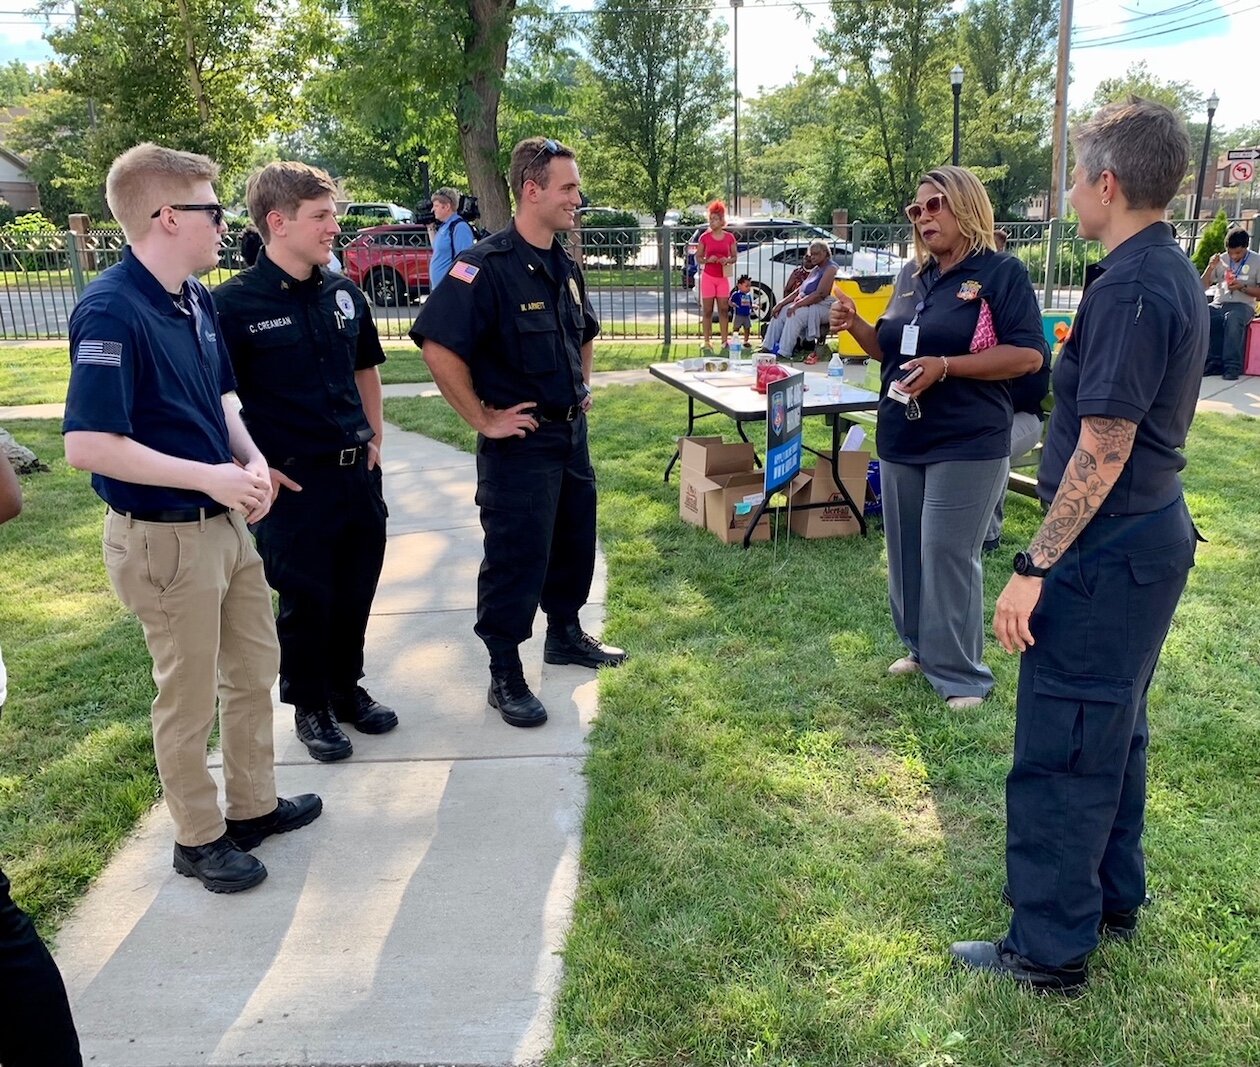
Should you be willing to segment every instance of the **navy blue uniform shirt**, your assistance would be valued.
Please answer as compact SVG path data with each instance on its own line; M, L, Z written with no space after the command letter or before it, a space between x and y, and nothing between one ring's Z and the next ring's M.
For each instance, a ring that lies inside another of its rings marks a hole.
M120 261L87 286L69 320L71 371L62 432L87 431L120 434L167 455L209 464L219 464L232 461L221 396L235 388L232 370L219 336L219 326L210 293L191 276L182 286L183 311L127 246ZM120 512L210 507L216 503L209 496L192 490L142 485L93 474L92 487L109 506Z
M1208 347L1209 314L1199 276L1165 223L1157 221L1123 243L1093 268L1068 340L1052 375L1055 398L1039 471L1038 494L1047 504L1053 499L1079 438L1081 419L1087 416L1117 417L1138 424L1132 454L1102 508L1105 514L1138 514L1159 510L1176 500L1182 491L1179 473L1186 463L1181 452L1194 411Z
M272 466L282 465L286 460L326 456L371 440L374 435L363 409L354 374L386 360L365 297L348 277L315 267L308 278L296 281L269 259L264 248L254 266L242 271L215 289L213 296L236 377L244 424Z
M418 346L427 337L455 352L469 365L475 392L483 403L500 409L531 400L545 408L565 408L579 403L587 392L582 375L581 347L599 333L599 324L587 297L583 274L557 240L549 250L535 248L523 239L512 224L460 254L445 281L429 296L409 334Z
M1050 364L1040 312L1026 269L1013 255L985 251L971 254L944 274L936 273L934 260L916 277L917 265L908 263L899 276L888 309L875 326L882 355L880 406L878 412L877 440L880 458L907 464L994 459L1009 456L1012 403L1007 381L985 381L951 376L931 386L920 398L921 417L917 420L906 419L906 406L887 398L889 384L907 373L898 368L912 356L900 355L903 328L916 318L920 330L916 356L964 357L968 353L984 302L989 305L998 343L1034 349L1043 353L1043 369Z

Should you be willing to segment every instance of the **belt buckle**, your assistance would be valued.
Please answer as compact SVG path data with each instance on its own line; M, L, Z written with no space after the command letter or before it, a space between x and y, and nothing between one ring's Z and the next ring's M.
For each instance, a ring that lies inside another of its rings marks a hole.
M341 467L348 467L353 465L357 459L358 447L355 447L342 449L339 455L338 465Z

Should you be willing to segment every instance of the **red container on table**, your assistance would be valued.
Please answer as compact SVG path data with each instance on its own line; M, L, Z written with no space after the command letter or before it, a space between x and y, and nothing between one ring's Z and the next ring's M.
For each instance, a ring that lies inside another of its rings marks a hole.
M1260 319L1254 319L1248 326L1244 346L1244 359L1243 374L1248 375L1260 376Z

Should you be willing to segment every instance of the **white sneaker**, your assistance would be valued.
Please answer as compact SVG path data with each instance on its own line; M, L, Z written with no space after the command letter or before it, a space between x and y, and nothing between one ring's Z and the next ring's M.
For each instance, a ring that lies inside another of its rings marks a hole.
M946 698L946 705L952 710L966 710L980 706L983 702L984 697L976 696L955 696Z
M907 656L898 659L891 664L887 670L888 675L895 676L921 672L920 663L913 657Z

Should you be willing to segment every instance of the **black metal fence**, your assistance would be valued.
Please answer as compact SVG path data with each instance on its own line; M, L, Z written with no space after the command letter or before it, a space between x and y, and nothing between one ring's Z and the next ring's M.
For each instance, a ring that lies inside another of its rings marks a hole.
M584 267L590 298L607 338L675 341L699 336L701 315L695 282L693 228L662 227L578 230L567 236L572 250ZM96 231L83 235L63 231L0 239L0 339L66 338L70 313L87 283L120 258L124 239L118 231ZM842 274L891 276L914 254L909 223L881 224L854 222L839 236L815 227L756 223L741 229L735 274L750 274L757 306L763 311L782 296L785 283L813 240L826 240ZM404 338L427 292L430 249L422 228L402 228L340 234L337 250L345 271L370 297L383 337ZM1103 256L1099 244L1079 237L1075 223L1052 220L1048 222L1002 222L1007 250L1025 262L1044 308L1072 307L1080 300L1086 267ZM235 232L226 235L220 266L204 279L212 288L243 266ZM1192 254L1205 221L1176 220L1171 223L1188 254ZM1252 246L1260 249L1260 220L1251 220Z

